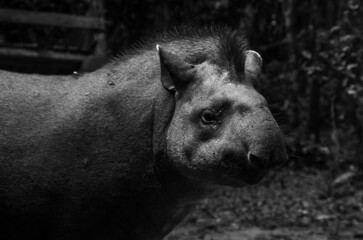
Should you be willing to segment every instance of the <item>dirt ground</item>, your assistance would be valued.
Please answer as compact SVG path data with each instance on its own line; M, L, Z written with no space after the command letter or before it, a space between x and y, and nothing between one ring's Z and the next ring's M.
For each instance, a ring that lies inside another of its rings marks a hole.
M241 230L236 231L220 232L198 233L197 229L187 229L182 227L177 229L169 235L166 239L169 240L238 240L352 240L357 239L355 240L363 239L363 232L358 233L354 233L349 231L345 232L341 232L337 235L333 233L326 232L322 229L315 229L313 226L311 229L297 228L284 228L272 230L268 230L255 227L246 228Z
M296 171L289 169L284 169L278 172L274 172L267 176L263 182L258 185L240 189L224 188L217 192L211 197L203 201L190 216L167 236L165 240L278 240L352 240L363 239L363 185L361 180L352 178L336 184L335 178L327 171L308 169Z
M318 229L287 229L265 230L260 228L254 227L243 229L242 230L226 232L222 233L211 233L199 234L191 233L187 236L185 229L181 228L172 233L167 239L170 240L201 240L199 239L208 240L309 240L352 239L363 239L363 235L359 236L353 236L349 232L335 236Z

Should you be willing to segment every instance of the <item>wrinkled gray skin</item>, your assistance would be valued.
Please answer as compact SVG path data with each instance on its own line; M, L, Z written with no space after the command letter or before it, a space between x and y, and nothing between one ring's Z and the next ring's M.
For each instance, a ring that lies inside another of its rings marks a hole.
M220 185L228 185L240 187L259 182L269 169L277 167L287 159L281 133L268 108L265 99L253 89L252 83L258 78L262 61L257 53L250 51L241 52L244 56L244 72L239 74L207 58L196 64L184 60L196 49L201 52L205 46L213 50L214 42L209 38L196 41L162 42L158 49L148 49L89 74L63 77L18 74L0 71L0 239L50 239L54 240L89 239L126 239L144 240L161 239L192 210L197 203Z

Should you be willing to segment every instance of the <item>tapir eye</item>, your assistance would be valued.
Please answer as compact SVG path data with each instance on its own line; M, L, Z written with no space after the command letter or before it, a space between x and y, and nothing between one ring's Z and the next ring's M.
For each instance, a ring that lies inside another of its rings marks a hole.
M219 123L218 116L219 115L210 110L207 110L203 111L203 112L201 116L201 120L204 125L215 125Z

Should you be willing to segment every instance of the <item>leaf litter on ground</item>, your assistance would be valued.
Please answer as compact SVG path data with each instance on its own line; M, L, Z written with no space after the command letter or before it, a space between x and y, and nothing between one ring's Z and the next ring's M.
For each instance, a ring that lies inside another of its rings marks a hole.
M244 240L280 239L303 240L310 239L322 240L339 239L345 240L356 239L363 239L363 189L348 179L336 184L329 171L312 169L293 170L285 168L273 172L266 177L260 184L239 189L224 187L202 202L191 215L166 238L167 240L202 239L238 239Z

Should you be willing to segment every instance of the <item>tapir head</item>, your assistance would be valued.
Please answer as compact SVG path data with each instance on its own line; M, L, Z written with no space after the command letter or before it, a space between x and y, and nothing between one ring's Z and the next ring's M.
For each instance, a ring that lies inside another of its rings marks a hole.
M255 90L252 84L258 77L261 71L262 59L256 51L247 51L243 52L242 72L235 71L231 68L219 66L215 61L207 61L197 64L189 64L178 55L157 46L161 67L161 84L175 97L175 110L166 135L166 146L167 160L185 177L203 182L222 185L241 186L258 183L269 169L275 168L286 162L287 156L283 139L279 128L267 106L266 100Z

